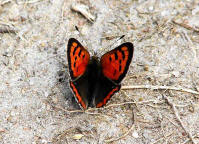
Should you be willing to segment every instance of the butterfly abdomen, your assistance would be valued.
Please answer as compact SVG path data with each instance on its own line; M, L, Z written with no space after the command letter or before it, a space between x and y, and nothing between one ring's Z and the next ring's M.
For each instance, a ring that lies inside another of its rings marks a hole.
M89 100L88 98L89 106L93 98L93 94L95 89L96 89L98 81L99 81L100 75L100 64L98 59L94 57L92 57L87 67L88 79L88 96Z

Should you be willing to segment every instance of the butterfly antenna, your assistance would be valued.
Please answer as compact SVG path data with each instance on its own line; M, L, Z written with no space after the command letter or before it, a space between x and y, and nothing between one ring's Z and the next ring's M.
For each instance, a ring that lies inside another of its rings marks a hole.
M125 35L122 35L119 39L119 40L125 37Z
M81 37L82 35L78 27L76 25L75 28L77 32L78 30L78 33Z
M78 32L80 32L78 27L76 25L75 28Z
M75 28L79 33L79 37L84 40L86 39L87 40L83 34L81 32L78 27L79 26L75 26Z
M82 34L77 26L75 26L75 29L79 32L79 36L83 38L84 37L83 34Z
M121 36L117 39L110 45L105 48L109 47L112 47L115 43L121 39L122 39L126 36L124 35Z

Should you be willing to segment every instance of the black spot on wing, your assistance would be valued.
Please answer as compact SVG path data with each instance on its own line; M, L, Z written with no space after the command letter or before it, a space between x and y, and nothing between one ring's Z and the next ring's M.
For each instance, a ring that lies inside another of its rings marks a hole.
M76 62L75 61L73 65L75 69L76 66Z
M84 59L85 58L85 54L83 54L82 58Z
M78 54L79 58L80 57L82 50L81 48Z
M110 63L112 60L112 58L110 56L109 59Z
M75 53L78 48L77 49L78 44L76 47L74 47L73 55L75 55Z
M115 61L116 59L117 61L118 57L117 53L114 53L115 57Z
M125 55L124 51L120 51L122 52L122 59L124 60L125 59Z
M119 71L121 71L121 67L122 68L120 63L119 67Z

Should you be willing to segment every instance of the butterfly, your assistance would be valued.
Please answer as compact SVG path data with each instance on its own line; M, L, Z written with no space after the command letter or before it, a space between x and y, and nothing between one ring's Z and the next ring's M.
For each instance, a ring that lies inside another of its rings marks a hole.
M82 110L84 110L91 106L92 107L103 107L107 102L114 94L120 90L121 86L121 82L125 76L127 72L133 56L134 48L133 44L129 42L124 43L112 50L106 53L99 59L98 57L94 56L91 57L88 51L81 45L79 41L74 38L70 38L68 42L67 51L67 55L69 71L71 78L69 82L73 93L76 100L79 104Z

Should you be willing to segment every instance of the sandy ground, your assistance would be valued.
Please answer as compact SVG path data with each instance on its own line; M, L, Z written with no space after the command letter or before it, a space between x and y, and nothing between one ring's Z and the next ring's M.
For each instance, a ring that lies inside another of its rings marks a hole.
M22 144L37 143L49 144L54 143L120 143L153 144L199 143L199 21L199 1L195 0L150 0L146 1L142 0L82 0L78 1L66 0L0 0L0 36L0 143ZM92 53L97 51L99 56L118 45L126 41L134 42L135 50L134 57L128 73L122 84L124 89L112 97L105 108L97 109L90 109L85 112L76 112L81 110L73 97L68 84L69 75L68 77L66 50L67 40L72 37L77 38ZM77 12L71 10L71 4L80 3L88 6L90 14L94 15L95 19L93 23ZM76 24L83 35L81 37L75 29ZM125 35L124 39L117 41L117 36ZM162 90L160 86L165 86ZM178 89L178 91L171 89Z

